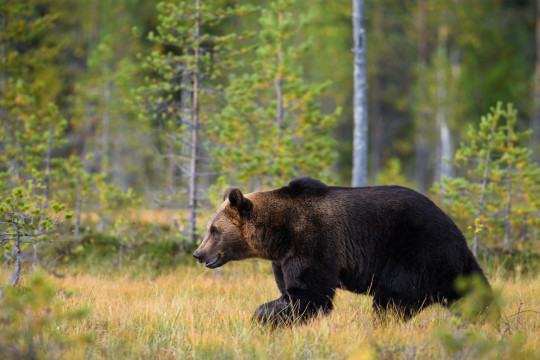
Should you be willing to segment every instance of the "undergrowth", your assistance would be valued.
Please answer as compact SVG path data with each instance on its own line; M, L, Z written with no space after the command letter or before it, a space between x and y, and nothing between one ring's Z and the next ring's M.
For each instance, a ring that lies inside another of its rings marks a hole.
M65 266L64 277L47 276L43 281L54 289L50 298L42 298L43 304L30 312L23 311L18 325L2 323L0 339L4 339L7 329L17 329L16 337L32 344L33 354L48 354L47 358L85 358L102 359L115 358L180 359L331 359L335 358L376 359L433 359L446 358L469 359L531 359L540 357L540 279L538 275L502 276L503 270L487 274L498 294L501 305L500 316L474 320L438 305L430 307L406 323L392 316L381 323L372 316L371 297L338 290L335 299L335 310L328 316L321 316L305 324L273 330L253 323L250 317L257 306L279 296L269 264L260 260L228 264L218 272L199 266L183 264L160 274L135 270L136 266L127 264L122 272L99 273L86 271L88 264ZM46 315L46 325L37 329L20 325L34 322ZM87 305L90 311L80 316L72 317L65 315ZM23 291L33 291L32 277L26 276ZM12 297L3 296L0 307L5 308ZM53 313L44 305L52 301L57 304ZM65 343L58 339L85 339ZM131 273L124 271L131 267ZM7 273L0 273L3 279Z

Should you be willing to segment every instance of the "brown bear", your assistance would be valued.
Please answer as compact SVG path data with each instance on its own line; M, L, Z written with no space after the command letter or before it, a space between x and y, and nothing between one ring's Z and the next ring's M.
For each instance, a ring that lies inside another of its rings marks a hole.
M453 285L459 276L478 274L487 282L482 270L470 250L462 233L450 218L429 199L413 190L398 186L381 186L352 188L327 186L320 181L307 177L292 180L287 186L270 191L256 192L245 195L237 188L229 189L224 193L224 202L209 222L205 238L193 255L208 268L217 268L230 261L253 258L270 259L278 288L282 295L277 299L262 305L255 311L254 318L260 322L286 322L294 320L305 320L320 312L329 313L333 307L333 298L337 288L373 295L374 308L378 312L392 307L408 317L436 301L446 306L460 297Z

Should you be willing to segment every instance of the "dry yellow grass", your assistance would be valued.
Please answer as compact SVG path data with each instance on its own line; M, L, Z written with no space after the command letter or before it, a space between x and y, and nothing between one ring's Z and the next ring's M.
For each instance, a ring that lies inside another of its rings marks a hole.
M386 324L374 324L371 308L371 297L338 291L335 301L335 309L330 316L318 318L304 325L272 331L253 324L250 316L257 306L279 296L268 262L245 262L226 265L219 275L200 266L183 266L170 273L156 277L94 276L85 274L69 275L61 279L50 278L59 288L72 291L73 295L64 297L69 309L86 304L92 309L89 317L81 321L66 323L61 330L69 337L91 332L94 341L82 355L79 349L73 349L68 357L82 356L97 359L123 358L174 359L317 359L347 358L368 359L373 358L402 359L476 358L474 345L467 342L451 356L435 334L440 326L447 326L458 337L466 333L466 329L471 326L484 338L491 339L485 357L509 359L525 351L540 356L540 278L513 280L506 280L500 277L491 280L494 286L502 289L506 305L503 311L503 320L499 325L491 323L469 324L440 306L430 307L407 323L390 318ZM520 332L522 342L518 342L513 334Z

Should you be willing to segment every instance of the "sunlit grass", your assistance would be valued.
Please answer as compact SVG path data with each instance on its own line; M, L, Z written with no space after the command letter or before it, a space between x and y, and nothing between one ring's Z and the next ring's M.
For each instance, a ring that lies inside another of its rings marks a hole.
M197 266L182 266L171 272L159 276L93 275L83 273L81 269L71 268L64 278L50 278L56 285L60 296L69 310L87 304L91 309L90 315L85 319L58 324L58 330L70 338L91 333L93 341L87 348L75 347L66 353L67 357L89 357L95 359L123 358L202 359L324 359L356 357L360 359L379 358L432 359L452 358L436 335L439 328L447 327L457 334L464 333L470 325L481 335L494 341L503 341L517 332L523 332L523 342L519 344L520 349L540 354L540 278L514 280L499 278L491 279L494 286L502 289L506 305L503 310L503 319L498 323L469 324L441 306L432 306L406 323L390 317L384 324L373 320L371 306L371 297L339 291L335 298L335 310L328 316L318 318L306 324L272 331L251 322L251 314L261 303L274 299L279 295L271 273L270 264L265 262L245 262L226 265L220 273ZM512 358L512 349L498 348L485 355L490 358ZM477 358L466 343L457 358Z

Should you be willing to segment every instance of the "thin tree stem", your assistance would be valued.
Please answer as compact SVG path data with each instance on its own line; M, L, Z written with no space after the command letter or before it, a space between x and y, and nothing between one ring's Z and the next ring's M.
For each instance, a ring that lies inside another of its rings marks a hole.
M422 102L425 96L427 86L424 75L427 65L427 23L426 19L427 7L427 0L418 0L418 40L417 44L418 58L417 85L417 100L419 107L416 119L415 151L416 155L416 185L419 192L424 192L426 188L427 173L427 169L429 153L426 136L429 113L424 107Z
M277 45L277 73L274 82L275 87L277 104L276 107L276 121L280 129L282 129L284 124L284 118L283 95L283 87L282 72L283 68L282 63L282 42L280 41ZM278 16L278 26L280 29L283 17L283 13L281 11Z
M485 199L485 193L487 186L488 180L489 168L491 153L491 145L493 141L494 136L497 123L497 118L494 116L491 130L491 134L487 146L487 151L485 159L485 164L483 176L482 181L481 192L479 202L479 207L475 219L475 227L473 242L473 253L476 258L478 256L479 240L479 221L476 221L476 219L479 219L483 212L484 203Z
M507 168L506 179L507 183L506 196L506 203L507 201L505 212L505 232L504 245L505 251L510 251L511 245L511 225L510 220L512 197L511 198L512 184L511 174L512 166L512 162L508 159ZM507 141L507 146L509 152L513 148L512 138L512 124L508 120Z
M533 115L531 118L531 128L533 131L530 140L530 148L533 150L531 155L534 161L539 162L540 160L537 154L538 146L540 142L540 0L537 0L536 11L536 54L534 78L533 99Z
M78 238L80 231L82 207L82 195L80 190L77 190L76 209L75 221L74 236Z
M197 149L198 141L199 100L199 43L198 43L200 36L200 14L199 10L200 6L200 0L196 0L196 17L195 30L194 65L195 67L193 75L193 93L192 116L192 142L191 155L190 178L189 194L190 226L190 241L193 245L196 241L196 233L197 187L197 161L198 153Z
M16 257L15 262L14 271L11 277L11 286L16 286L18 283L20 277L21 261L21 249L20 244L21 244L19 232L17 230L17 236L15 240L15 255Z

